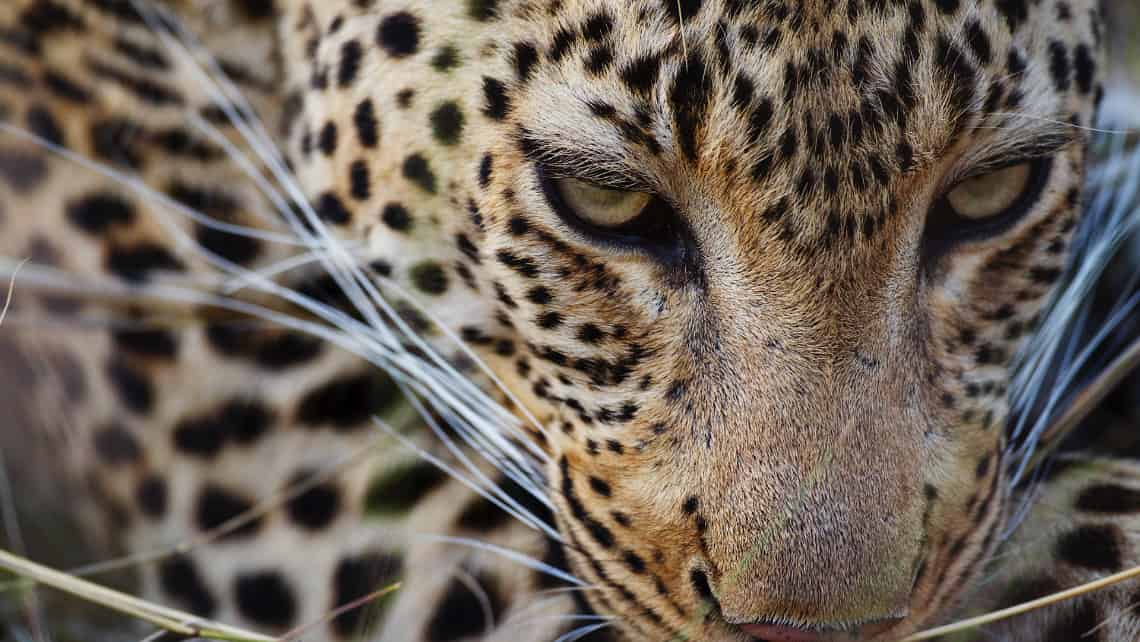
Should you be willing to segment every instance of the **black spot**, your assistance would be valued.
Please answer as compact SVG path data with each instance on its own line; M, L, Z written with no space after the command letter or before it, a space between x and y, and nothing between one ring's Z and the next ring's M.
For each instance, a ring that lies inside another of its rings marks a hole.
M1064 43L1055 40L1049 42L1050 66L1050 73L1053 79L1055 86L1059 92L1067 92L1071 85L1071 66L1068 51Z
M384 207L381 217L384 223L395 231L407 231L411 226L412 221L411 216L407 209L402 205L398 203L389 203Z
M1116 571L1120 569L1122 554L1120 547L1119 533L1116 527L1111 525L1090 525L1080 527L1062 536L1057 542L1056 553L1061 560L1073 565L1099 571Z
M980 63L984 65L989 65L992 60L992 51L990 41L979 21L975 19L969 21L966 25L966 39L971 49Z
M154 71L168 71L171 63L163 56L162 52L124 38L120 35L115 38L114 42L115 50L120 52L125 57L130 58L131 62Z
M129 282L136 283L142 283L148 279L151 272L160 270L173 271L184 271L184 265L169 252L167 248L158 244L144 241L131 246L111 247L106 257L105 262L108 270Z
M697 158L697 140L698 128L702 126L712 86L702 59L694 52L680 69L670 89L669 100L672 107L675 126L682 151L691 161Z
M164 479L154 474L150 474L143 478L135 488L135 499L141 512L146 516L152 519L160 519L165 515L168 504L168 486Z
M404 177L425 191L431 194L435 194L437 189L437 179L426 158L417 152L408 156L404 161L402 170Z
M509 111L510 105L505 86L497 79L485 76L483 79L483 90L485 102L483 113L493 120L503 120Z
M526 299L538 305L544 305L548 304L552 301L553 297L548 288L544 286L537 286L528 291Z
M354 82L359 71L361 60L363 56L363 49L359 41L354 39L344 43L341 50L341 55L337 78L338 84L341 88L345 88L349 86Z
M403 559L395 554L372 552L353 557L345 557L339 561L333 575L333 602L329 609L335 609L357 601L390 584L399 579L403 571ZM372 600L368 605L347 611L330 620L330 628L337 637L363 636L368 632L361 629L370 620L366 616L371 608L378 608L383 605Z
M217 412L217 419L227 437L241 445L250 445L258 439L268 431L275 418L274 412L261 402L247 399L235 399L224 404Z
M65 145L63 130L50 111L40 105L35 105L29 108L26 116L28 128L35 135L54 145L61 146Z
M138 149L139 135L141 128L137 123L124 119L117 118L95 121L90 127L90 139L96 157L109 163L134 169L140 169L142 165L142 157Z
M682 509L683 513L687 515L691 515L695 513L699 506L699 499L695 496L690 496L683 502Z
M184 554L176 554L159 562L159 583L164 593L196 615L208 618L213 615L217 607L216 601L205 585L192 558Z
M680 25L686 25L688 21L698 13L702 5L702 0L662 0L663 5L666 12L676 22Z
M256 21L268 19L277 15L277 9L275 4L275 0L238 0L235 3L245 18Z
M365 428L368 419L381 412L395 400L399 393L391 379L381 372L368 371L338 378L312 389L302 397L297 412L297 421L311 426L330 425L339 430Z
M433 490L449 479L448 475L437 467L427 462L418 462L412 465L398 468L371 481L368 488L364 502L367 511L378 514L398 514L410 509Z
M316 208L317 215L323 220L336 225L343 225L348 223L351 218L351 214L337 195L331 191L326 191L319 197Z
M338 128L334 122L328 120L321 130L318 139L318 147L322 153L327 157L331 156L335 153L338 146Z
M1119 485L1106 483L1093 485L1083 490L1078 497L1075 505L1078 510L1090 512L1109 513L1133 513L1140 512L1140 491Z
M179 92L148 77L133 75L120 69L93 58L85 59L87 69L98 79L114 83L131 92L141 101L150 105L161 107L184 104L185 100Z
M136 413L144 415L150 412L153 408L155 395L152 383L144 374L131 366L121 359L114 358L107 363L106 374L120 401L125 407Z
M441 143L449 146L457 144L460 140L464 125L464 116L457 103L453 101L449 101L442 104L431 113L429 118L434 138Z
M532 43L516 43L514 47L514 51L512 56L517 78L520 82L525 82L529 79L538 60L538 52Z
M419 263L411 268L410 275L413 285L422 292L432 295L442 295L448 290L449 280L446 273L440 265L434 261L427 260Z
M283 332L276 336L262 341L253 351L252 357L259 366L272 370L281 370L304 364L318 357L323 352L325 344L322 340L297 332ZM213 342L218 326L212 326L211 342Z
M496 17L497 15L499 0L468 0L468 15L477 20L481 21L485 21Z
M53 70L48 70L44 72L42 79L44 84L47 88L53 94L61 99L80 104L89 102L91 98L91 94L90 90L73 81L65 76Z
M645 561L633 551L627 550L624 551L622 556L623 560L630 571L636 574L643 574L646 569Z
M583 36L588 40L593 41L599 41L607 37L613 31L613 19L609 14L603 11L599 11L594 13L588 17L583 26L582 31Z
M256 259L260 254L262 246L259 240L250 236L239 234L198 223L196 224L195 237L198 244L203 248L210 251L231 262L241 265L247 265Z
M354 111L353 120L360 144L366 148L375 148L379 141L379 127L375 112L374 104L369 97L358 103Z
M998 608L1003 609L1015 606L1047 596L1060 591L1064 588L1054 579L1046 575L1036 577L1027 577L1017 578L1013 586L1006 592L998 603Z
M648 55L633 60L621 69L619 78L632 90L639 93L648 92L656 84L659 73L661 62L660 56Z
M262 516L248 516L247 513L254 508L253 502L214 484L207 484L201 491L197 501L195 516L196 524L201 531L208 532L226 525L230 530L220 535L219 539L239 538L255 534L261 526ZM244 519L240 526L230 526L226 524L241 515Z
M581 326L578 332L577 336L579 340L585 343L592 344L603 338L604 334L600 328L592 323L586 323Z
M613 494L610 485L605 481L597 477L591 476L589 479L589 484L595 493L603 497L609 497Z
M452 580L429 622L426 639L431 642L451 642L477 635L482 633L499 620L505 605L503 599L495 589L494 584L485 574L479 574L476 578L490 606L490 613L485 614L483 601L463 582L458 579ZM487 615L492 616L493 622L486 622Z
M116 347L139 356L163 359L172 359L176 356L178 346L176 338L170 331L158 329L125 328L113 330L111 335Z
M293 624L297 610L296 600L292 591L285 579L278 571L261 571L259 572L238 574L234 581L234 593L238 610L241 615L258 625L273 629L285 629Z
M1006 20L1011 31L1016 31L1018 27L1028 16L1027 0L997 0L996 5L998 10Z
M537 324L544 329L553 329L559 327L563 321L562 315L559 313L554 311L551 311L540 314L537 320Z
M349 173L350 181L350 193L355 200L362 201L367 200L371 194L371 186L369 168L367 162L362 159L358 159L350 165Z
M479 169L478 178L480 186L485 189L489 186L491 178L493 165L492 155L485 153L481 160Z
M1041 639L1050 642L1099 642L1103 639L1099 628L1104 624L1098 612L1094 600L1082 599L1071 613L1057 619Z
M496 253L496 257L499 262L525 277L530 278L536 278L539 273L539 269L534 260L529 258L521 257L505 250L500 250Z
M380 24L377 34L377 42L382 47L393 57L400 58L408 56L417 52L419 45L421 28L419 19L408 12L397 12L386 17Z
M547 55L553 62L557 62L564 58L577 39L577 34L565 28L563 28L556 32L549 51Z
M592 48L586 59L584 65L587 71L593 74L598 74L608 68L613 61L614 57L613 50L608 44Z
M1081 44L1075 48L1075 58L1074 63L1077 86L1081 93L1087 95L1092 91L1094 78L1096 73L1096 62L1091 54L1088 45Z
M413 100L415 96L415 91L409 87L400 91L396 95L397 106L401 109L407 109L412 106Z
M16 192L25 193L37 186L47 175L48 168L44 159L40 156L24 153L19 151L0 148L0 175Z
M953 15L958 9L960 4L960 0L936 0L936 4L941 12L948 15Z
M449 71L459 65L459 52L453 45L445 45L438 50L431 60L432 67L441 73Z
M127 429L118 424L112 424L97 431L93 438L95 453L105 464L112 466L135 463L140 461L142 452L137 440Z
M214 457L222 450L226 437L225 429L213 415L207 416L183 420L176 425L172 437L175 448L185 454L209 459Z

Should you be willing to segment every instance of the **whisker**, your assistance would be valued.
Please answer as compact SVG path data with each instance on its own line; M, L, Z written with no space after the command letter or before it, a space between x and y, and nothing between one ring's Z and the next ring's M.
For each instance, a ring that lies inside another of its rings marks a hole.
M612 626L612 623L607 622L599 624L581 627L559 637L553 642L573 642L602 629Z
M380 428L394 437L405 447L416 453L419 457L455 479L520 522L560 542L562 538L556 531L520 506L474 467L465 456L461 460L469 470L478 477L483 484L479 484L455 470L455 468L420 447L405 436L400 434L379 418L372 419ZM433 428L433 432L444 441L445 446L449 446L449 452L455 453L451 439L440 431L433 421L429 426ZM421 407L416 405L425 421L430 421ZM409 396L409 400L415 405L414 397Z
M589 585L575 577L546 563L513 550L502 547L480 540L455 536L421 533L416 536L427 541L465 546L492 553L521 564L528 568L545 574L573 585L585 588Z

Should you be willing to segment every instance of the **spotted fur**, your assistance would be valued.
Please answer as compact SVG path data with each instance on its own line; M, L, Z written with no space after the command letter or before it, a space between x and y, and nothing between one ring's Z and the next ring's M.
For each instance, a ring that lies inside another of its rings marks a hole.
M0 242L7 256L129 287L119 306L52 293L17 303L14 316L103 321L65 334L24 322L5 329L5 345L20 369L30 414L66 431L68 468L91 487L101 515L129 550L147 551L213 532L211 542L146 565L145 593L196 613L280 633L401 578L404 587L374 611L350 610L320 629L318 639L451 640L555 639L584 625L625 640L747 640L737 624L767 623L893 639L950 617L983 576L1013 505L1003 431L1010 363L1061 272L1082 201L1083 134L1101 94L1100 14L1092 1L988 1L504 0L167 3L266 122L308 206L376 280L400 320L491 392L496 390L443 331L456 332L504 385L540 456L544 498L485 463L472 464L504 492L492 504L376 428L375 414L440 463L460 471L471 450L450 450L402 403L392 377L327 342L211 305L146 305L156 285L189 285L215 293L220 266L265 269L306 250L280 242L281 216L232 154L259 159L230 118L242 106L201 80L195 62L170 47L182 27L121 0L15 0L0 8L0 162ZM545 199L535 168L659 195L683 216L667 249L660 252L599 245L557 217ZM1108 473L1053 489L1076 528L1059 530L1044 572L1062 586L1133 561L1129 510L1089 511L1074 494L1127 503L1134 464L1095 464ZM960 178L1022 160L1051 157L1047 188L1021 217L986 235L947 242L933 206ZM1082 627L1122 608L1115 592L1016 623L1010 639L1059 639L1041 621ZM310 263L276 276L281 284L365 323L338 281ZM424 535L465 536L541 559L580 578L583 590L486 551ZM46 142L142 181L160 200L44 148ZM302 317L300 304L238 292L231 299ZM301 485L293 495L237 524L229 523L280 489ZM510 517L501 504L533 514L537 529ZM253 238L217 222L265 231Z

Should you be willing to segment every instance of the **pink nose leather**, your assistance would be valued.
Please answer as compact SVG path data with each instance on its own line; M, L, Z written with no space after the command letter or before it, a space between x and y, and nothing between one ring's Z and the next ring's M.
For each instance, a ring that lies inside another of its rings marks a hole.
M748 624L738 626L742 631L765 642L819 642L826 639L824 635L790 627L773 625Z

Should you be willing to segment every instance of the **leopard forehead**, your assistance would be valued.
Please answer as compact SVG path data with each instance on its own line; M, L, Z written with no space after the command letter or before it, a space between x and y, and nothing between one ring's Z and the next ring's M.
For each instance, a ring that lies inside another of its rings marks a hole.
M366 235L379 264L433 305L433 312L483 351L495 372L548 429L533 435L551 454L550 486L579 571L604 587L594 606L627 618L623 628L646 639L674 635L713 596L727 622L770 620L837 626L911 612L912 626L940 606L990 549L1002 519L1001 446L1009 361L1057 277L1075 220L1083 153L1075 126L1088 124L1098 95L1099 17L1091 3L955 2L663 2L499 2L370 8L310 5L300 24L305 112L292 138L323 218ZM590 181L667 195L691 229L693 248L679 267L589 243L554 217L537 184L536 165ZM921 254L924 223L931 203L963 176L1037 156L1054 158L1049 188L1013 229L956 250L929 269ZM763 560L736 574L729 565L754 556L752 537L808 479L819 479L794 527L774 537ZM711 639L733 639L721 620L702 630ZM646 582L672 601L644 597ZM626 560L616 570L602 562L617 553ZM845 579L821 586L817 579L831 572Z

